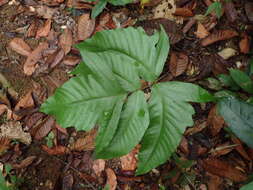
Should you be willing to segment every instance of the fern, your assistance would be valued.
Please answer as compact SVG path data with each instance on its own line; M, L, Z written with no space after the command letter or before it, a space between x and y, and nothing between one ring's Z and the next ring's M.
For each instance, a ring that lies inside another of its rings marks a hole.
M169 52L169 39L163 28L152 36L148 36L142 28L130 28L104 31L98 32L90 39L77 45L84 62L80 64L73 72L76 76L72 78L61 87L57 89L54 96L50 97L41 107L41 111L55 116L58 123L64 127L74 126L79 130L91 130L97 123L100 127L96 139L96 145L95 154L97 158L108 159L124 155L131 151L137 144L141 143L141 149L139 155L138 175L145 173L168 160L179 144L186 127L193 125L192 115L194 114L194 108L187 102L205 102L212 101L213 97L205 90L198 86L193 84L180 82L171 82L157 83L158 78L162 71ZM141 80L148 81L150 85L151 99L146 98L145 92L141 88Z

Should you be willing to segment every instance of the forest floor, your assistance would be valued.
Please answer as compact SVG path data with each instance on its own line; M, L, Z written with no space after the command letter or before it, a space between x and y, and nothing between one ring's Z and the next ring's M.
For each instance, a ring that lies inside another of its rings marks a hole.
M0 160L3 165L10 164L13 168L11 173L22 179L19 190L71 190L102 189L109 183L110 189L127 190L143 189L152 190L166 189L170 190L237 190L252 178L253 170L253 150L246 146L235 136L228 133L223 118L217 114L216 106L212 103L200 104L193 104L196 112L194 116L194 126L187 128L176 155L166 163L144 175L135 176L137 153L136 149L126 156L117 159L107 160L94 160L93 154L96 129L88 132L78 131L73 127L65 129L58 125L52 117L39 112L40 105L59 87L71 77L70 71L82 61L80 55L74 45L90 37L99 31L121 27L142 26L148 34L163 25L170 39L171 46L170 51L163 74L163 81L175 80L196 83L212 92L219 90L220 86L211 79L220 74L228 73L229 68L246 68L252 55L253 15L253 1L241 0L224 2L221 18L217 18L215 12L203 17L212 0L154 0L142 7L139 2L123 6L116 6L108 5L96 19L90 19L91 10L95 3L78 0L0 0L0 104L1 126L6 126L10 131L6 137L0 137Z

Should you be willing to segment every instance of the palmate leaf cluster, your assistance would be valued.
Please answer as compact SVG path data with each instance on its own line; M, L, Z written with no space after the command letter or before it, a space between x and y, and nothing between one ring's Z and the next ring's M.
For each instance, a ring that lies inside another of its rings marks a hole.
M130 27L125 29L106 30L97 33L90 39L77 45L84 62L80 64L72 73L76 76L72 78L61 87L56 90L55 95L49 98L41 107L41 111L55 116L58 123L64 127L74 126L79 130L91 130L97 123L99 128L96 140L95 154L96 158L108 159L124 155L131 151L137 144L141 143L141 148L138 157L139 162L138 167L137 174L142 174L163 163L174 153L186 128L193 125L192 115L194 114L194 108L187 102L203 102L212 101L213 97L205 90L198 86L193 84L180 82L171 82L157 83L157 80L162 71L169 52L169 39L163 28L152 36L148 36L142 28L134 28ZM150 85L149 91L152 97L147 98L147 94L142 89L141 79L147 81Z

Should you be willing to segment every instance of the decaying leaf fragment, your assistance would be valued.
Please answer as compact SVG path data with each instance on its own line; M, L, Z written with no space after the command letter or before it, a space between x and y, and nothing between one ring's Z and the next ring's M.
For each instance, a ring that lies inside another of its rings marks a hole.
M0 128L0 137L5 137L10 139L14 139L19 141L25 144L29 145L31 142L32 141L31 136L29 133L23 131L22 126L20 122L11 121L1 125Z
M110 190L115 190L117 186L117 178L114 172L111 168L108 168L105 170L107 175L107 180L106 185L108 185Z
M206 38L201 41L201 45L203 46L207 46L216 42L229 39L234 37L239 35L238 34L236 31L232 30L220 30L218 31L214 33L213 33Z
M77 35L77 39L80 41L84 40L90 37L93 32L95 28L95 20L90 18L90 16L87 12L86 14L81 15L78 20Z
M175 52L171 52L170 62L169 65L170 71L174 77L176 77L180 75L185 72L186 69L189 61L188 56L186 54L179 52L181 53Z
M11 49L20 54L24 56L29 56L30 52L31 54L32 49L30 47L23 39L19 38L14 38L10 41L9 45Z
M155 18L165 18L171 20L175 20L175 16L173 14L175 13L176 9L175 1L173 0L163 0L160 4L153 9L154 17Z

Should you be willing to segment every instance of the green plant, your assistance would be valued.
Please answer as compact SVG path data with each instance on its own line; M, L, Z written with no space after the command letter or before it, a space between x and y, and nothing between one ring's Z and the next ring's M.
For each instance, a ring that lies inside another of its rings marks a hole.
M14 175L11 174L11 169L13 168L9 165L5 165L4 169L5 169L6 176L8 176L10 180L10 184L7 185L7 181L5 179L5 177L4 177L2 172L0 172L0 189L3 190L18 190L18 186L19 184L22 180L18 178Z
M252 190L253 188L253 182L251 182L247 184L240 188L240 190Z
M252 118L253 112L252 96L253 94L253 82L249 75L242 71L237 69L230 69L230 75L221 75L218 77L222 84L235 92L241 90L245 92L243 96L244 99L240 98L240 94L237 94L230 91L226 94L223 93L223 98L219 101L218 106L219 113L220 113L226 122L233 133L237 136L249 146L253 148L253 116Z
M93 19L97 17L103 10L106 6L108 2L109 3L116 6L121 5L125 5L130 3L134 0L99 0L95 6L92 10L92 12L91 16ZM87 1L95 2L98 0L88 0Z
M159 76L163 69L169 50L169 40L167 35L163 28L152 36L148 36L142 28L130 28L122 29L109 30L98 32L90 39L77 45L84 61L73 72L76 76L72 78L61 87L57 89L54 96L50 97L41 107L41 111L55 116L58 123L64 127L75 126L79 130L89 130L93 128L96 123L100 126L96 140L96 145L95 154L96 158L108 159L124 155L131 151L135 146L141 142L141 149L138 155L139 164L138 165L137 174L143 174L163 163L174 153L186 128L193 125L192 115L194 114L194 108L187 102L206 102L214 100L213 96L199 86L193 84L180 82L167 82L159 83ZM148 86L142 88L141 80L148 81Z
M210 6L208 6L207 12L206 10L205 16L209 15L210 13L215 12L216 15L218 19L221 18L222 14L222 3L217 1L213 2Z

